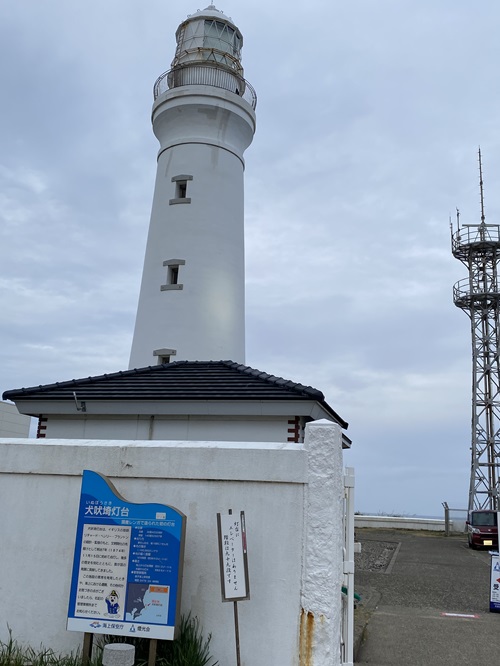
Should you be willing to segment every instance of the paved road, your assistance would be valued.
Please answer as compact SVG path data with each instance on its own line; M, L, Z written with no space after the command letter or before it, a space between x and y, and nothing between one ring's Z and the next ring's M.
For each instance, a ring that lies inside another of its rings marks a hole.
M357 529L356 539L365 545L365 550L373 553L373 558L359 558L355 576L355 589L362 594L363 602L355 614L358 626L367 622L362 643L356 654L356 663L377 666L431 666L500 664L500 614L489 612L490 557L487 551L474 551L468 548L465 537L455 536L446 538L440 534L395 530Z

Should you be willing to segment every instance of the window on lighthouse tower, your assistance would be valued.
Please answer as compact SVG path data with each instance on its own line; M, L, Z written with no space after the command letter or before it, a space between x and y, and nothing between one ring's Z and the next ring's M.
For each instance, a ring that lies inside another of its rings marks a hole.
M170 259L163 262L163 266L167 268L167 274L166 283L161 285L161 291L179 290L183 290L183 284L179 282L179 274L180 266L185 266L185 260L181 259Z
M174 285L178 284L179 265L174 265L176 266L169 266L168 273L168 283Z
M178 181L177 184L177 190L176 192L177 198L186 198L187 190L187 181Z
M171 180L174 185L175 189L173 198L169 200L169 204L191 203L191 198L187 196L188 182L194 179L192 175L181 174L183 175L173 176Z

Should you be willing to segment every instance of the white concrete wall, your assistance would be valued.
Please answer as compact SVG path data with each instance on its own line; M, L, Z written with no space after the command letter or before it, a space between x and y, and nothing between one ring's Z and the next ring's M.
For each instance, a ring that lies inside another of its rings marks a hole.
M444 519L430 519L415 517L379 516L360 515L355 515L355 527L362 528L366 527L398 529L415 529L435 531L445 531L445 523Z
M0 437L19 437L23 438L28 437L30 428L31 418L28 416L20 414L14 404L4 402L0 402Z
M416 517L411 517L355 515L355 527L361 528L368 527L376 528L403 529L409 529L435 531L445 531L445 519L432 519ZM449 532L459 534L465 532L466 528L465 518L456 517L449 520Z
M242 666L333 666L339 664L342 496L342 466L341 431L338 426L322 421L308 425L305 444L174 442L46 440L0 440L0 522L2 565L0 580L0 639L7 638L7 623L17 639L37 647L41 643L58 651L69 651L80 646L82 635L65 631L65 625L82 469L90 469L108 475L126 500L134 502L158 502L173 505L187 515L187 529L182 607L199 617L205 633L212 632L212 654L222 665L234 663L233 604L221 603L216 526L216 512L245 510L248 538L251 600L239 603L240 634Z

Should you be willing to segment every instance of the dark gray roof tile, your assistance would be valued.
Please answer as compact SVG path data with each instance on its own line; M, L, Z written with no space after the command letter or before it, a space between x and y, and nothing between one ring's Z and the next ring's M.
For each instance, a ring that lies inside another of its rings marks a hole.
M178 400L239 400L257 400L261 401L284 400L316 400L329 412L342 427L346 428L347 424L326 402L322 392L309 386L305 386L231 361L180 361L167 364L135 369L108 374L33 387L9 390L3 393L3 400L74 400L73 392L78 390L78 400Z

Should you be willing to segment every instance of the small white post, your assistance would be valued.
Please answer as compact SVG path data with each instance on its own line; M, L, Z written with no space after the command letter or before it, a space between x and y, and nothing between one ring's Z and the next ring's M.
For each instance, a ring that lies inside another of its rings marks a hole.
M135 659L135 648L133 645L125 643L113 643L104 645L102 661L103 666L133 666Z

